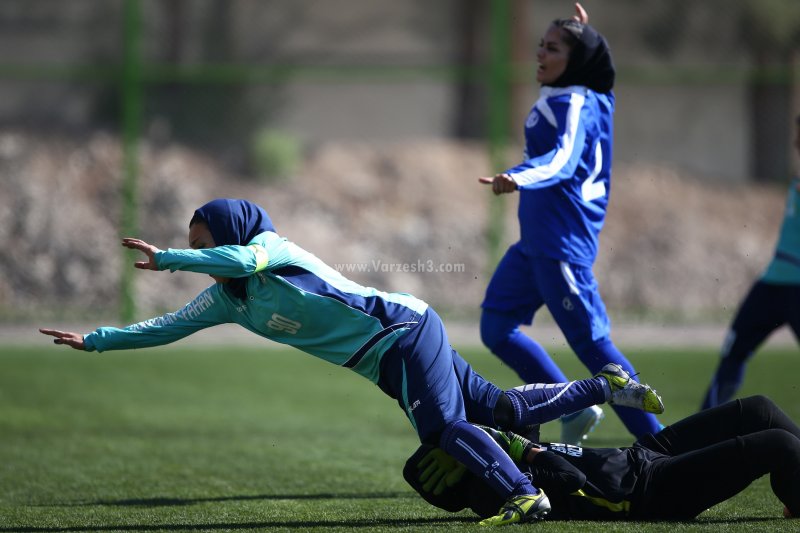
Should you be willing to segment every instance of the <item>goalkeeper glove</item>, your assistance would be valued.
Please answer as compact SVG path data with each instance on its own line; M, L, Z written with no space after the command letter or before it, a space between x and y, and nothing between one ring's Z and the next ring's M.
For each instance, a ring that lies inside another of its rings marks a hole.
M424 469L419 476L419 480L423 485L423 489L427 492L431 492L435 495L440 495L447 488L456 485L463 477L466 471L466 467L462 464L439 448L435 448L426 454L418 464L417 469Z
M534 445L531 441L519 435L512 432L501 432L489 427L481 425L475 425L484 431L498 443L504 451L506 451L513 461L517 463L523 463L528 452Z

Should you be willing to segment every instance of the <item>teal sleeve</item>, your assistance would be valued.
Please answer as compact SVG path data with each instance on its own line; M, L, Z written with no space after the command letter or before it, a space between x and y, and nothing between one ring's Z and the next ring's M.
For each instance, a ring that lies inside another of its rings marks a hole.
M251 246L222 246L213 248L197 250L187 249L169 249L155 253L156 262L160 270L169 270L173 272L177 270L207 274L231 278L246 277L258 271L258 252Z
M227 306L219 285L215 285L203 292L181 309L173 313L168 313L160 317L153 318L121 328L111 327L102 327L84 336L85 351L102 351L150 347L168 344L183 338L202 329L230 321L227 317Z
M220 246L212 248L195 250L191 249L169 249L156 252L155 256L156 264L160 270L169 270L173 272L177 270L201 273L231 278L247 277L272 265L272 254L279 255L276 251L280 249L279 242L285 240L270 231L258 236L245 246L233 245Z
M784 216L778 239L774 256L762 277L763 282L778 284L800 285L800 195L798 191L800 187L800 181L796 177L790 184Z

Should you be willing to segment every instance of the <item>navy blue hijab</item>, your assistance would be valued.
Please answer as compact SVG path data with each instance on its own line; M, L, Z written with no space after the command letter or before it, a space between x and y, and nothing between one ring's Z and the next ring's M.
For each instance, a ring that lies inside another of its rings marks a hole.
M195 211L192 222L200 219L206 223L217 246L230 245L246 245L259 234L268 231L276 232L275 228L270 218L265 210L256 204L245 200L235 199L215 199L202 206ZM237 298L246 299L247 295L246 290L247 277L231 279L224 287Z

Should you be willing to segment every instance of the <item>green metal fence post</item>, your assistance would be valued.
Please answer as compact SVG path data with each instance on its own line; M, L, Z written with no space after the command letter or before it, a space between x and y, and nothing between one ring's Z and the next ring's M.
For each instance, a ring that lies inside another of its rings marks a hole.
M490 164L493 173L505 167L505 153L508 141L510 106L511 74L511 17L510 0L491 0L491 56L489 90L489 140L488 144ZM504 198L491 195L487 233L488 271L493 270L500 257L500 248L505 227L504 222L505 215Z
M121 209L120 232L121 236L135 236L138 232L138 140L140 127L142 96L141 55L141 8L139 0L126 0L124 7L124 54L121 86L122 112L123 162L123 174L121 192ZM124 250L120 282L120 317L123 323L133 322L136 312L136 301L133 288L134 269L133 265L134 255L130 250Z

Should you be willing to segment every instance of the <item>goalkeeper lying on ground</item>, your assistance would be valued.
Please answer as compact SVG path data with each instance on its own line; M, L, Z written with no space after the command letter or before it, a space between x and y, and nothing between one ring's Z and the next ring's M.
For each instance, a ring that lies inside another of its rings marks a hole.
M800 516L800 428L767 397L753 396L699 412L665 428L657 434L647 434L627 448L588 448L552 443L536 444L518 435L484 428L549 497L552 510L546 519L615 520L690 520L707 509L736 495L761 476L769 473L772 491L784 505L784 517ZM403 474L406 480L428 503L451 512L469 508L482 517L495 515L504 502L487 485L438 448L422 445L406 463Z

